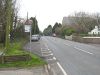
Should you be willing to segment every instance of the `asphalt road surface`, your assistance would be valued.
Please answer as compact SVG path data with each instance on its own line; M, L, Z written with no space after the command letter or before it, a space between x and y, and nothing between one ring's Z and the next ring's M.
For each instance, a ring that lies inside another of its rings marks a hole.
M46 36L42 37L42 39L46 45L47 45L49 49L53 51L53 54L59 62L61 66L62 66L64 70L67 74L68 75L100 75L100 47L96 47L91 45L80 43L66 40L54 37L51 37Z

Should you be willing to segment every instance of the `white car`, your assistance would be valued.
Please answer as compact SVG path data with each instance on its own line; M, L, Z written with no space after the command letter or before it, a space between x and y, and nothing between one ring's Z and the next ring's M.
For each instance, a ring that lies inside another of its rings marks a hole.
M32 35L31 40L32 41L38 41L40 38L40 36L38 35Z

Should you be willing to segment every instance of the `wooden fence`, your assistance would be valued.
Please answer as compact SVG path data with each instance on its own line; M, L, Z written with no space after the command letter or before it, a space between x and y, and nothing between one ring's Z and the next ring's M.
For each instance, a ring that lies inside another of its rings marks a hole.
M27 61L31 60L31 56L28 54L24 55L19 55L7 56L0 56L0 63L6 63L10 62L23 61Z

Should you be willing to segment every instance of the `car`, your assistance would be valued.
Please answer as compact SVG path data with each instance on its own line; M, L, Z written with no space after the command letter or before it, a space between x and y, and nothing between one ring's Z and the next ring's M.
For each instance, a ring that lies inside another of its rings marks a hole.
M56 34L54 32L53 37L56 37Z
M37 35L32 35L31 40L32 41L39 41L40 39L40 35L36 34Z

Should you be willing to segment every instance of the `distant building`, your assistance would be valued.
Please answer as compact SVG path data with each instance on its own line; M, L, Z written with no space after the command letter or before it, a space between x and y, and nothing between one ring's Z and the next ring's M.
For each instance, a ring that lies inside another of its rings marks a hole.
M92 34L96 35L100 34L100 28L98 26L94 26L96 27L92 30L90 30L92 31L87 34L94 35Z
M63 26L68 25L73 25L77 22L75 22L75 17L63 17L62 24Z

